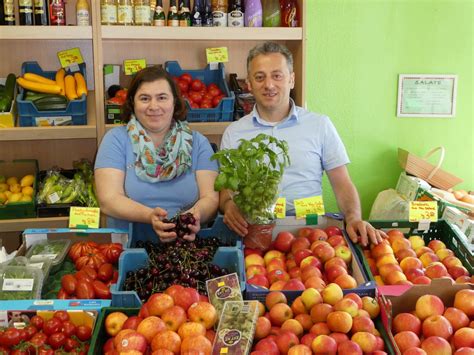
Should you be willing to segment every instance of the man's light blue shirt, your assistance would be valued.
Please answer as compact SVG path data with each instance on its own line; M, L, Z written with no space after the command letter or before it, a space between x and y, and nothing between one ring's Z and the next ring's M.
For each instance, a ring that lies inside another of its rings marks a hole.
M291 99L291 109L288 117L276 124L263 120L259 115L255 106L250 114L229 125L222 136L221 149L232 148L237 148L239 144L239 139L251 139L260 133L264 133L288 142L291 165L285 169L282 181L280 185L280 196L286 198L287 210L288 215L294 214L293 200L303 198L322 195L322 180L323 172L345 165L350 162L345 148L333 124L327 116L311 112L295 105Z

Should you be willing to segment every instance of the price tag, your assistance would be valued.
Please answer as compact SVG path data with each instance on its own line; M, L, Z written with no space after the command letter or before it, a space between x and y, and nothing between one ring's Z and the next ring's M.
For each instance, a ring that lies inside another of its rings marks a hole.
M409 222L429 221L436 222L438 219L438 206L437 201L409 201Z
M206 48L206 51L207 63L213 63L220 62L224 63L229 61L228 55L228 51L227 47L216 47L214 48Z
M286 217L286 198L282 197L279 197L275 205L274 212L276 216L276 218L282 219Z
M84 61L81 53L79 48L72 48L72 49L61 51L58 52L57 55L60 62L62 68L66 68L75 63L78 64L84 63Z
M146 68L146 60L144 59L134 59L132 60L125 60L123 64L124 66L124 71L125 75L132 75L145 68Z
M297 219L301 219L306 217L306 215L311 214L323 215L325 213L323 200L321 196L315 196L301 199L294 199L294 205Z
M99 228L100 214L100 208L86 207L71 207L70 209L69 224L69 228Z

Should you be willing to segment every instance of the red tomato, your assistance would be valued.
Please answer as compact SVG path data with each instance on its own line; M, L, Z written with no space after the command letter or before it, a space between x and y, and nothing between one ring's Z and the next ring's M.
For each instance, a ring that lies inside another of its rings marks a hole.
M116 283L118 279L118 277L119 275L117 270L114 270L113 275L111 282L114 283Z
M19 330L15 328L8 328L2 335L2 345L9 347L11 347L15 346L19 344L21 340L21 335Z
M60 332L58 332L53 334L48 337L48 343L53 349L57 349L61 347L65 344L67 337L66 339L66 335Z
M28 335L24 329L18 329L20 333L20 342L28 340Z
M207 109L212 108L212 104L211 102L206 100L206 101L201 102L200 107L202 109Z
M70 320L63 322L61 332L67 336L68 338L76 334L76 327Z
M114 338L109 338L104 345L102 349L104 353L115 350L114 342Z
M116 97L112 97L114 98L107 99L107 103L110 104L122 106L124 104L124 100L121 99Z
M214 88L218 88L217 84L213 83L211 83L210 85L209 83L208 89Z
M191 102L190 104L191 108L195 109L199 109L200 107L200 105L199 104L195 102Z
M24 328L25 332L27 335L27 340L31 339L37 332L38 331L36 327L30 324Z
M175 83L177 84L179 80L179 78L175 76L172 77L172 78Z
M37 347L44 345L48 338L48 336L44 333L40 332L33 335L29 342L34 346Z
M93 281L89 275L84 271L81 270L77 272L74 275L78 282L81 281L89 282L90 283ZM77 288L77 283L76 285L76 290Z
M116 92L115 97L116 97L124 101L127 99L127 95L128 91L125 89L121 89Z
M30 321L30 324L36 327L37 330L41 330L43 328L44 322L43 318L39 316L36 315L32 317Z
M74 339L70 338L67 338L65 343L64 345L64 349L69 352L78 348L79 348L80 345L78 341Z
M181 80L185 81L189 84L191 83L193 79L192 80L192 76L188 73L184 73L178 78Z
M90 266L85 266L85 267L81 269L81 270L86 272L90 277L93 281L94 280L97 278L97 271L93 268Z
M69 295L68 295L66 291L62 288L60 288L56 297L59 299L67 299L71 296Z
M103 253L107 261L108 262L112 264L116 264L123 250L122 244L118 243L108 243L106 244L102 244L99 246L99 250Z
M177 84L178 87L181 93L182 94L187 93L189 88L189 83L187 81L180 79Z
M93 290L96 296L100 299L111 299L111 293L109 289L103 282L96 280L92 283Z
M83 281L79 281L77 287L76 292L76 296L80 299L94 299L95 297L94 289L93 288L92 283L87 282Z
M70 318L68 312L63 310L64 311L58 311L54 312L53 317L58 319L62 322L68 321Z
M39 349L38 354L39 355L54 355L54 350L49 348L43 347Z
M199 91L202 90L203 86L202 80L196 79L191 82L191 89L195 91Z
M10 354L11 355L27 355L29 354L28 351L24 350L17 349L13 350Z
M97 252L90 253L90 254L79 257L75 262L75 266L77 270L81 270L86 266L90 266L95 269L97 269L103 264L106 262L105 256L97 250Z
M73 295L77 286L77 279L71 274L65 274L61 279L61 284L62 288L67 294L72 295Z
M217 87L211 87L208 89L208 93L212 96L214 96L212 97L218 96L222 94L221 90Z
M86 341L90 339L92 332L91 328L89 326L81 325L76 328L76 335L78 339L82 341Z
M98 249L98 244L94 242L90 241L88 242L78 242L72 245L68 253L69 257L75 262L80 256L87 255L94 252Z
M203 95L202 101L207 101L212 102L213 96L209 93L205 93L207 94Z
M54 318L54 317L45 322L43 329L43 332L48 336L61 331L62 327L62 323L58 318Z
M108 263L104 263L106 264L101 265L97 273L97 279L105 282L109 281L113 276L114 271L113 268L112 264Z
M212 103L213 107L217 107L221 101L224 96L222 95L218 95L220 96L215 96L212 101Z
M188 93L190 99L195 103L199 104L202 100L202 96L200 92L192 91L190 91L189 94Z

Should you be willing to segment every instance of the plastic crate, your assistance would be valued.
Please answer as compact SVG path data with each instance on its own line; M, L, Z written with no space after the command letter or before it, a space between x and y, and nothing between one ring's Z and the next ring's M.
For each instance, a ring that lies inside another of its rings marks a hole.
M133 308L111 307L103 307L99 315L95 324L93 333L91 338L89 351L88 354L103 354L102 349L109 337L105 329L105 320L108 315L114 312L122 312L128 316L138 315L140 308Z
M147 266L149 260L147 252L143 249L128 249L121 254L118 265L119 275L117 283L111 286L112 300L112 306L117 307L140 307L142 303L135 291L120 291L125 280L127 272L136 270ZM237 272L242 292L244 291L245 284L244 279L245 272L242 251L234 247L220 247L217 250L212 262L217 265L225 268L229 270L229 272Z
M214 122L233 121L233 116L235 96L233 92L229 90L225 77L224 64L219 62L217 70L211 70L209 64L203 70L183 70L177 61L167 61L165 64L165 69L173 76L178 77L184 73L189 73L193 79L198 79L208 85L214 82L225 95L217 107L210 109L194 109L193 110L186 99L186 105L188 109L187 117L187 121L192 122Z
M426 245L430 241L436 239L440 240L445 243L446 247L452 250L461 261L471 275L474 275L474 257L470 251L466 241L444 220L439 220L436 222L431 222L428 230L418 230L418 222L400 221L372 221L370 222L375 228L384 230L397 229L401 230L406 236L411 236L416 235L422 237ZM368 280L375 280L367 261L360 246L351 244L361 263ZM396 287L398 286L384 285L381 289L383 290L392 287Z
M17 106L19 126L39 126L40 119L56 118L70 118L73 125L87 125L87 99L85 95L78 99L69 102L65 111L60 111L38 111L35 105L31 102L23 99L25 91L24 89L20 87L19 95L17 97ZM25 62L22 65L21 74L28 73L32 73L40 75L53 80L55 79L56 71L43 71L40 65L35 61ZM81 73L86 79L86 70L85 63L81 63L79 67Z

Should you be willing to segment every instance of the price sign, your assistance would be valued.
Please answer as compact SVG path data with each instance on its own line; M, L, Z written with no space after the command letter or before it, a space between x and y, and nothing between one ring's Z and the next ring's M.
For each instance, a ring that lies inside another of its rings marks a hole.
M84 63L84 61L81 53L79 48L74 48L66 50L62 51L59 51L57 54L59 60L62 68L66 68L73 64L79 64Z
M132 75L145 68L146 68L146 60L144 59L135 59L133 60L125 60L123 66L124 64L124 71L125 75Z
M99 228L100 214L100 208L86 207L71 207L70 209L69 224L69 228Z
M282 219L286 217L286 198L282 197L279 197L275 205L274 212L276 216L276 218L278 218Z
M206 51L207 63L225 62L229 62L228 55L228 51L227 47L217 47L215 48L206 48Z
M297 219L305 218L309 214L323 215L325 213L323 200L321 196L315 196L301 199L295 199L294 204L296 216Z
M436 222L438 219L438 206L437 201L409 201L409 222L429 221Z

